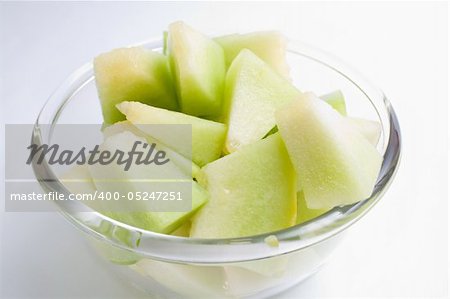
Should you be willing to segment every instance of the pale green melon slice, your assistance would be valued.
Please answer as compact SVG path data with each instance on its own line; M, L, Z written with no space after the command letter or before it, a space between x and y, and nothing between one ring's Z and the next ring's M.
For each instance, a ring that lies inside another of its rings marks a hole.
M337 90L321 96L320 97L321 99L325 101L341 114L341 115L345 116L347 115L345 99L341 91Z
M378 143L380 137L381 131L381 126L379 122L375 121L358 118L350 117L348 117L348 121L357 128L360 133L373 145L376 146Z
M377 178L382 160L381 155L369 141L342 116L335 110L312 94L305 94L276 112L276 116L278 128L285 143L296 170L299 185L303 191L308 208L315 209L324 209L357 202L370 196Z
M289 227L295 223L296 213L296 197L295 174L287 153L279 134L275 134L242 148L238 151L213 162L202 168L196 180L210 192L210 200L196 215L192 220L191 237L198 238L223 238L247 236L265 233Z
M115 105L126 100L138 101L154 106L173 110L177 108L177 102L174 83L170 73L170 69L167 57L159 53L140 47L117 49L97 56L94 60L94 71L97 88L101 103L103 115L105 123L111 124L126 118L116 109Z
M124 166L116 163L111 163L104 165L99 164L89 165L89 171L97 190L103 192L120 192L121 195L127 195L129 191L134 194L148 192L152 190L147 187L156 182L169 181L188 184L192 184L192 198L191 209L185 212L155 212L149 210L147 201L140 201L136 200L130 201L122 200L121 204L126 205L123 212L117 210L117 205L113 210L108 206L106 202L104 207L101 207L100 212L116 220L144 229L161 233L169 233L176 229L194 214L208 199L208 193L195 182L191 180L191 177L182 171L171 160L170 162L163 165L152 165L139 164L134 163L128 171L124 171ZM100 147L100 151L109 151L113 153L117 150L127 152L131 150L136 141L146 143L145 139L137 136L127 131L107 138Z
M187 114L209 118L219 116L222 111L223 92L225 75L226 70L225 65L225 59L223 49L215 41L196 31L182 22L176 22L169 25L168 36L168 55L170 60L172 71L176 80L177 92L181 111Z
M326 102L332 107L343 115L345 116L346 114L346 106L345 99L341 91L340 90L336 90L336 91L320 96L320 98ZM278 132L278 130L277 126L275 126L266 134L265 138L266 137L277 132Z
M269 65L282 76L289 78L289 68L286 62L286 52L287 40L280 32L272 31L261 32L256 32L244 34L233 34L214 38L221 45L224 50L227 66L229 67L241 50L246 49L250 50Z
M374 146L377 145L381 130L380 124L374 121L356 118L347 117L346 119ZM311 209L307 207L304 195L302 191L297 192L297 224L306 222L315 218L325 213L330 210L329 208L321 209Z
M181 225L181 226L171 233L171 235L182 237L190 237L191 221L189 220L187 221Z
M296 224L298 224L306 222L315 218L325 213L330 210L329 208L321 209L314 209L308 208L308 207L305 200L304 193L300 190L297 194L297 219Z
M202 166L220 157L225 139L226 127L224 124L203 119L181 113L153 107L136 102L124 102L118 105L118 109L125 115L130 122L156 139L165 144L186 157L190 157L192 154L192 159L197 165ZM155 130L144 124L177 125L190 125L192 130L192 137L191 144L188 142L180 142L180 140L176 140L166 132Z
M226 85L224 109L224 122L229 125L225 147L226 152L234 152L242 146L256 141L261 139L276 125L274 113L280 107L290 102L301 94L298 90L294 87L285 79L278 74L268 65L249 50L243 49L233 62L228 71L226 81Z
M360 132L363 135L367 138L370 143L376 146L378 142L381 132L381 127L380 123L375 121L358 118L352 117L347 117L350 123L356 127ZM343 116L347 116L346 104L344 96L340 90L337 90L321 96L319 97L324 100Z
M135 126L129 121L125 120L126 121L121 121L107 127L103 129L103 134L105 138L107 138L116 134L128 131L132 133L137 136L142 137L146 139L148 144L157 143L160 149L164 151L173 163L182 171L194 178L200 169L194 162L168 147L162 144L152 137Z

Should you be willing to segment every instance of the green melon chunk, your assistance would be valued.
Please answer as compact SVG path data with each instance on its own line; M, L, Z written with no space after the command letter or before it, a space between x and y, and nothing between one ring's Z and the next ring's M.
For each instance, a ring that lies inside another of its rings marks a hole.
M280 107L290 102L302 94L286 80L278 74L268 65L249 50L243 49L233 62L228 71L226 81L225 99L224 108L224 120L228 127L227 137L224 149L228 152L232 152L238 149L242 146L256 141L261 139L276 125L274 113Z
M219 116L222 111L223 92L225 75L226 70L223 49L215 41L196 31L182 22L176 22L169 25L168 44L168 55L170 60L172 71L176 80L176 84L180 107L182 112L192 115L210 118Z
M149 191L144 181L151 183L155 181L165 181L169 180L181 183L187 183L192 184L192 206L191 210L184 212L156 212L150 211L147 207L147 201L123 201L120 203L128 206L123 209L127 212L119 212L116 205L113 211L106 201L104 206L99 207L99 212L103 213L109 217L127 224L148 230L160 233L170 233L181 225L193 215L208 199L208 193L195 182L191 180L190 176L183 172L171 161L163 165L156 165L152 164L148 165L134 163L128 171L124 171L123 166L116 163L110 163L106 165L95 164L88 166L89 172L98 191L119 192L123 195L132 192L135 194ZM137 140L145 144L145 139L137 136L127 131L107 138L100 146L100 151L107 151L114 152L118 150L129 152ZM157 146L155 150L160 150ZM134 205L132 210L130 205Z
M375 121L358 118L351 117L347 117L348 121L358 129L358 130L372 145L376 146L378 143L381 133L381 125L380 123Z
M164 151L173 163L183 172L191 177L195 177L200 169L194 162L168 147L159 142L151 136L146 133L142 131L137 127L133 125L130 121L126 120L127 121L121 121L107 127L103 129L103 134L105 138L107 138L116 134L128 131L132 133L137 136L142 137L146 139L148 144L154 143L158 144L159 148Z
M320 98L326 102L336 110L345 116L346 114L346 108L345 99L341 91L337 90L338 91L331 92L331 93L320 96ZM275 133L279 131L278 130L277 126L275 126L266 134L265 138L266 137ZM360 124L362 125L360 126L367 127L368 134L370 131L370 134L374 134L374 132L371 132L370 127L369 125Z
M341 115L335 110L312 94L305 94L276 112L276 116L278 128L285 143L297 174L299 190L303 190L308 208L313 209L326 209L341 205L350 204L360 201L370 196L379 173L382 158L380 154L375 148L364 136Z
M297 219L296 224L300 224L306 222L315 218L325 213L331 209L326 208L324 209L312 209L308 208L305 200L304 193L300 190L297 194Z
M342 115L347 116L346 106L345 99L341 91L337 90L321 96L319 97L330 105Z
M116 108L115 105L125 100L130 100L142 102L154 106L173 110L177 109L177 104L175 88L171 75L167 57L159 53L140 47L118 49L97 56L94 60L94 71L97 88L102 107L102 111L105 123L110 124L126 119Z
M243 49L247 49L251 51L273 68L277 72L284 77L289 78L289 68L286 62L286 50L287 40L281 33L274 31L268 31L264 32L256 32L245 34L233 34L215 38L215 41L219 43L224 50L227 67L231 65L233 61Z
M284 145L278 133L256 142L209 164L202 168L197 178L200 184L208 190L211 196L209 201L196 215L192 220L191 237L198 238L223 238L249 236L278 230L289 227L295 223L296 213L296 195L295 174Z
M172 235L182 237L189 237L190 235L191 222L192 221L188 220L179 227L174 231L170 234Z
M190 157L192 154L192 159L197 165L202 166L220 157L225 139L226 127L224 124L203 119L181 113L153 107L136 102L124 102L118 105L118 109L126 116L128 120L142 130L186 157ZM183 125L181 124L191 125L192 129L192 144L180 142L164 132L159 132L155 130L148 132L150 128L143 126L146 124L174 124Z

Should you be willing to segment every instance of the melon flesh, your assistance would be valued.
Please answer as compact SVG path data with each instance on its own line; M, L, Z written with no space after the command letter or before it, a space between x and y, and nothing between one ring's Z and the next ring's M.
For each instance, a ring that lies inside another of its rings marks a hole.
M381 132L381 127L380 123L375 121L358 118L352 117L347 117L349 123L353 125L361 134L365 136L368 141L375 146L377 145ZM340 90L337 90L321 96L319 97L326 102L343 116L347 116L346 105L344 96Z
M235 151L244 145L252 143L263 138L276 124L274 113L280 107L290 102L301 94L301 93L286 80L277 73L268 65L249 50L243 49L233 62L228 71L226 81L224 112L224 120L228 127L227 137L225 145L225 151L230 152Z
M359 132L366 137L369 142L375 146L377 145L381 132L381 127L380 123L375 121L358 118L352 117L347 117L349 123L356 127ZM319 97L326 102L342 115L347 116L346 104L344 96L340 90L337 90L321 96Z
M351 117L347 117L348 121L357 128L360 133L373 145L376 146L378 143L381 133L381 127L380 123L375 121L358 118Z
M341 91L337 90L321 96L319 97L326 102L336 110L342 115L345 116L347 115L345 99Z
M225 238L249 236L287 228L295 223L296 213L296 196L295 173L279 134L275 134L242 148L238 151L213 162L202 168L197 178L200 184L208 190L211 196L209 201L192 220L191 237L198 238Z
M171 234L171 235L181 237L189 237L190 233L191 226L191 222L192 221L188 220L174 231Z
M137 136L145 138L148 144L156 143L160 149L164 151L173 163L184 173L193 177L197 174L200 169L200 167L187 158L175 151L159 142L151 136L140 130L129 121L125 120L126 121L121 121L107 127L103 130L103 134L105 139L116 134L124 132L130 132Z
M341 91L340 90L336 90L336 91L320 96L320 98L330 105L332 107L343 115L345 116L347 114L346 112L346 108L345 99ZM275 126L266 134L265 138L266 137L277 132L278 132L278 130L277 126ZM365 131L367 130L368 132L373 134L373 132L370 132L369 128L365 128L370 126L361 122L362 130Z
M138 101L154 106L173 110L177 109L177 102L174 83L171 75L167 57L159 53L140 47L118 49L97 56L94 60L94 70L97 89L101 104L105 124L111 124L125 119L124 115L117 110L115 105L126 100Z
M194 212L200 208L208 199L208 193L195 182L191 180L191 177L180 170L171 160L168 164L156 166L154 164L146 165L143 164L139 165L134 163L128 171L124 171L123 166L116 163L112 163L105 165L95 164L87 166L97 191L120 192L121 195L125 195L129 192L141 192L150 191L143 182L151 183L155 181L160 181L169 180L187 183L192 183L192 209L186 212L157 212L149 211L146 201L121 201L128 206L124 207L124 212L113 210L106 204L98 209L100 212L118 221L144 229L161 233L170 233L181 225L192 216ZM118 149L125 152L130 151L136 141L147 142L144 138L136 136L130 132L123 132L109 137L101 144L100 149L102 151L109 150L111 153Z
M329 208L319 209L311 209L307 207L306 201L304 195L305 194L301 191L300 190L297 194L297 219L296 224L300 224L306 222L315 218L325 213L330 210Z
M378 122L364 119L348 117L346 119L374 146L377 145L381 130L381 126ZM321 209L311 209L307 207L304 195L302 191L297 192L297 224L306 222L319 216L325 213L330 210L329 208Z
M289 68L286 62L286 52L287 40L281 33L274 31L267 31L265 32L256 32L244 34L233 34L215 38L215 41L219 43L224 50L227 67L229 67L242 49L247 49L251 51L264 61L283 77L289 78Z
M139 128L176 151L188 158L192 155L192 159L197 165L202 166L220 157L225 139L226 127L224 124L195 117L181 113L153 107L136 102L124 102L118 105L118 109L125 115L129 121ZM192 138L191 142L181 142L181 140L174 140L173 136L170 136L165 132L154 130L149 126L145 126L145 124L176 125L190 125L192 130Z
M215 117L221 114L222 108L224 82L226 69L223 49L215 41L196 31L182 22L176 22L169 25L168 36L168 54L172 71L175 77L178 97L181 111L187 114L210 118Z
M307 207L311 209L326 209L341 205L352 204L370 196L377 178L382 160L381 155L370 142L341 115L334 109L312 94L308 93L303 95L291 103L276 112L277 126L284 141L297 174L299 190L304 192Z

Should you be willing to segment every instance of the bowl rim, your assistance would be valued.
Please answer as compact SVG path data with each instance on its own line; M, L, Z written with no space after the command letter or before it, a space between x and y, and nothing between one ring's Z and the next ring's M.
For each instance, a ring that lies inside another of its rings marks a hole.
M188 238L162 234L141 229L115 220L93 210L81 213L78 205L83 204L75 201L61 201L55 202L60 212L74 225L94 238L131 253L159 260L183 263L210 264L228 263L264 259L304 249L327 240L344 231L362 217L379 201L390 185L398 168L401 155L401 136L399 124L393 107L383 92L372 84L359 73L336 57L322 50L298 41L290 41L287 51L291 54L303 56L327 67L344 77L357 87L369 100L379 116L384 136L382 149L383 159L379 175L372 194L369 198L350 205L336 207L318 217L307 222L277 231L247 237L212 239ZM61 112L76 92L93 79L93 65L91 61L73 72L56 90L49 98L42 108L35 123L32 134L32 143L43 144L41 125L56 123ZM70 193L60 181L47 164L32 165L36 176L43 189L68 194ZM108 224L111 231L119 229L128 231L133 242L125 244L112 236L87 225L93 220ZM154 39L133 45L160 51L164 42L160 39ZM268 245L264 240L269 236L276 236L280 245L275 248ZM43 175L49 179L42 180Z

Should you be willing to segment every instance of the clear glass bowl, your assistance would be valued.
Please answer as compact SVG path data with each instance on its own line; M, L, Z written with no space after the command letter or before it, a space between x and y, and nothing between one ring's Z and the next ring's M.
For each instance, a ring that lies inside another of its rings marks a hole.
M366 213L379 201L391 182L398 166L400 155L400 131L396 116L389 101L381 91L365 80L362 76L327 53L298 42L289 42L287 58L294 84L301 90L320 94L339 89L345 94L349 115L380 121L382 128L382 134L377 148L384 156L379 176L371 197L352 205L338 207L308 222L282 230L252 237L224 239L193 239L160 234L140 229L114 220L94 211L80 212L80 202L57 202L60 212L87 236L100 255L113 262L110 266L130 278L132 283L157 298L211 298L230 297L260 298L274 295L295 285L317 271L326 260L346 230ZM53 130L42 130L43 124L102 124L102 118L93 75L92 62L75 71L55 92L43 108L36 122L32 138L36 144L50 143ZM33 166L36 176L44 190L69 193L50 166L42 164ZM162 41L151 41L140 44L156 51L162 51ZM270 235L275 235L279 241L279 247L271 247L263 240ZM122 241L125 234L127 241Z

